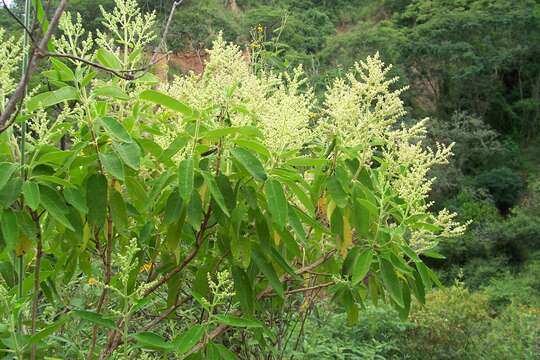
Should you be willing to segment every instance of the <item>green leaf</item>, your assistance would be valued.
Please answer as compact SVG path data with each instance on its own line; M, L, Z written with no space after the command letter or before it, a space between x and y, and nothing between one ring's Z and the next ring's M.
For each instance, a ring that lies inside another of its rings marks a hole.
M219 207L223 212L225 214L230 218L230 214L228 209L227 208L224 197L220 190L214 177L206 172L201 172L205 180L206 181L212 197Z
M115 144L114 147L115 150L125 164L135 170L138 170L140 166L141 150L137 143L125 143L121 144Z
M104 86L100 86L95 88L94 91L94 95L99 96L111 98L119 100L129 100L129 96L120 88L118 86L110 85L106 85Z
M431 278L429 273L429 269L427 267L424 263L420 261L415 263L418 273L419 274L425 289L430 289L432 284L431 282Z
M8 182L0 191L0 208L9 208L17 199L21 192L23 182L20 177L12 177Z
M128 217L127 212L126 205L122 196L119 192L114 189L112 189L109 197L110 207L111 214L114 225L120 230L124 230L128 228Z
M226 348L224 345L220 344L213 344L216 349L217 347L217 349L222 360L236 360L238 359L234 353Z
M288 209L288 203L283 190L281 183L273 178L269 178L264 185L264 190L266 197L270 214L271 214L273 221L277 224L280 229L283 229L287 221Z
M35 175L37 176L32 176L31 179L41 184L48 185L53 184L62 186L66 188L70 188L74 186L71 182L68 181L58 177L50 175Z
M290 205L289 204L288 216L289 224L296 234L298 239L302 242L305 242L307 236L303 225L300 220L299 216L297 212L298 210L294 206Z
M357 199L358 203L372 215L376 217L378 217L379 212L376 206L371 202L365 199Z
M59 74L62 81L71 81L75 80L75 75L71 69L65 64L59 60L55 58L51 57L50 60L54 68Z
M56 191L47 186L40 186L40 201L42 205L54 219L67 228L72 231L75 231L71 223L66 217L69 211L61 195Z
M390 261L380 257L380 266L381 274L385 287L388 291L391 298L395 301L397 305L403 308L405 307L402 295L402 291L399 280Z
M28 344L34 344L40 342L40 341L45 339L49 336L52 335L70 319L70 316L63 316L58 320L56 321L52 324L44 328L33 336L31 338Z
M369 271L373 258L373 252L371 249L367 249L360 253L357 257L352 270L352 283L355 285L361 282L365 277Z
M14 163L3 162L1 163L0 164L0 191L5 186L11 177L13 173L17 170L17 165Z
M442 232L442 227L441 227L437 225L428 223L419 222L410 225L411 227L416 228L423 229L429 231L433 233L439 233L441 230Z
M438 252L434 250L426 250L421 253L422 256L438 259L446 259L446 257Z
M412 261L417 262L421 261L421 260L414 250L409 247L409 246L405 244L401 244L400 247L401 249Z
M258 158L250 152L240 147L235 147L231 152L232 156L248 171L248 173L256 179L264 182L267 178L264 168Z
M329 177L327 183L327 189L331 199L336 203L336 205L342 208L346 207L348 203L348 198L346 193L343 189L335 175Z
M40 198L39 185L34 182L29 181L25 181L23 184L22 188L22 192L24 196L25 204L33 210L36 210L38 207L40 202Z
M191 197L194 187L194 167L193 158L188 158L190 159L185 159L180 162L178 170L178 175L179 193L182 198L186 203L190 201Z
M253 328L260 328L264 326L258 321L243 318L230 315L215 315L215 318L222 324L234 327Z
M125 181L125 177L124 166L121 160L116 154L112 152L106 153L100 153L99 155L105 171L114 177L122 181Z
M251 150L259 154L265 158L266 159L270 158L271 157L271 153L270 152L265 145L260 142L255 140L239 139L235 139L233 142L239 146L246 149Z
M253 298L253 293L250 280L244 270L237 266L232 266L232 275L234 282L235 288L235 292L240 304L240 307L243 313L249 315L253 314L254 309Z
M77 89L68 85L57 90L41 93L29 99L26 104L28 112L32 112L41 108L46 108L66 101L79 99L79 94Z
M142 332L140 333L133 334L129 336L136 341L139 346L146 349L157 350L168 352L172 351L174 348L172 343L168 342L162 337L154 333L150 332Z
M292 268L276 249L274 247L270 247L270 249L269 254L273 261L279 265L282 269L293 277L296 278L300 278Z
M94 312L81 310L77 310L73 311L74 316L79 318L90 322L96 325L116 330L117 328L113 320L105 318L100 314Z
M100 118L101 123L105 129L108 135L114 138L127 143L133 142L133 140L127 131L122 124L118 122L115 118L109 116Z
M170 195L167 201L164 214L164 222L167 226L174 222L179 220L184 204L181 197L179 196L179 192L175 189Z
M294 158L286 161L287 164L292 166L313 167L318 167L323 166L329 163L328 159L315 158L297 157L299 158Z
M284 292L283 285L279 279L272 265L266 259L263 254L256 249L252 250L252 258L255 263L257 267L265 276L269 282L272 287L280 297L284 298Z
M103 48L99 48L96 53L96 57L99 62L105 66L111 69L115 70L119 70L123 67L118 57L113 53Z
M195 115L195 111L190 107L171 97L163 93L153 90L145 90L140 94L140 98L143 100L149 101L167 108L176 112L178 112L187 116L191 116Z
M0 220L0 224L2 233L6 247L5 250L10 251L14 250L17 243L18 238L19 234L17 223L17 219L13 211L9 210L4 210L1 214Z
M104 225L107 211L107 205L108 185L107 180L104 175L96 173L90 176L87 182L87 188L86 197L88 210L87 219L90 224L100 227Z
M136 79L135 80L136 83L141 83L146 84L151 86L153 85L157 85L161 83L161 79L155 75L149 72L146 72L145 74L141 76Z
M251 259L251 243L249 239L239 235L235 230L231 239L230 244L231 252L236 264L245 269L249 266ZM235 209L232 216L234 218L239 209Z
M175 139L169 146L167 149L165 149L159 158L159 161L163 162L170 161L171 158L180 150L186 146L190 139L190 136L186 134L179 134Z
M42 155L36 161L31 164L35 167L40 164L51 164L59 166L67 159L73 155L73 151L65 151L53 149L43 146L39 151L45 150L46 152Z
M250 137L261 137L262 135L260 131L256 127L252 126L244 126L242 127L224 127L210 130L202 134L201 137L205 139L218 139L225 136L239 134Z
M84 214L88 213L88 209L86 205L86 200L83 194L80 190L73 188L67 188L65 189L64 190L64 197L68 204L72 205L72 206L80 212Z
M418 272L414 272L414 280L410 280L409 283L411 287L413 290L415 297L421 302L419 303L425 304L425 288L422 280Z
M184 354L190 350L201 340L205 333L205 328L201 325L196 325L191 327L191 328L181 335L177 336L173 341L173 345L176 353L180 355Z

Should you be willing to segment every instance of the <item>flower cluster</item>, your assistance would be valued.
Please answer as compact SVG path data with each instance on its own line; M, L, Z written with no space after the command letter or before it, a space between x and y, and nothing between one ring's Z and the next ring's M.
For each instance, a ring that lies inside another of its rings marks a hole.
M429 215L430 204L427 200L435 179L429 177L429 171L435 166L447 163L452 154L453 144L445 145L436 143L434 149L427 147L423 144L427 132L425 119L412 126L404 126L400 120L406 113L400 96L406 88L393 90L392 86L399 80L395 77L388 79L388 74L392 67L384 65L377 54L355 65L355 71L347 74L345 79L337 79L328 90L325 103L325 116L319 127L319 132L328 137L335 137L342 148L353 148L357 157L363 160L365 165L372 166L374 152L378 150L384 164L381 168L387 183L405 204L405 217L425 215L431 218L434 223L443 230L437 235L424 229L412 231L411 246L418 250L430 248L438 237L451 237L461 235L468 224L459 224L453 220L456 215L444 210L436 216Z
M204 73L200 75L191 74L177 77L165 90L171 95L197 109L205 109L212 105L225 110L233 126L255 125L263 132L265 144L273 151L279 154L285 150L297 150L311 141L314 135L309 127L310 113L313 103L313 94L310 88L306 88L302 68L297 68L292 75L266 73L258 75L253 72L239 47L231 44L226 44L222 37L218 37L209 53L209 59L206 64ZM164 132L169 134L183 127L181 116L176 115L172 122L164 125ZM211 123L216 119L208 119L207 125L211 127L223 125L218 123ZM167 143L175 138L170 135L160 141Z
M142 13L136 0L115 0L115 6L112 12L108 12L101 5L100 8L104 19L103 24L109 33L113 34L112 39L104 32L97 30L97 37L96 41L98 45L113 52L115 52L117 46L121 46L125 48L123 53L124 57L124 66L127 63L129 50L138 49L142 49L146 45L150 43L156 38L153 29L156 19L155 12L144 14Z
M73 16L70 12L66 12L60 19L59 28L62 32L62 35L55 39L55 45L58 51L62 53L68 54L82 58L89 58L89 56L93 50L94 42L92 33L85 30L82 25L82 17L78 12L76 15L76 20L73 22ZM79 65L79 62L75 61L74 62Z
M12 37L6 37L4 29L0 28L0 59L2 59L2 66L0 66L0 112L2 112L6 104L8 96L14 91L16 84L14 73L18 68L18 64L20 63L21 49L21 44Z

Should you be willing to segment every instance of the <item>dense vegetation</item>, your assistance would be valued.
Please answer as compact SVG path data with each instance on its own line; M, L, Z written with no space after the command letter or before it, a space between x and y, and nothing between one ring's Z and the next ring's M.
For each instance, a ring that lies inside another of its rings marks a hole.
M167 86L149 74L133 82L99 72L84 64L56 59L43 63L41 75L32 80L29 99L19 117L30 120L26 175L16 166L19 128L2 134L0 187L3 305L2 345L20 357L28 356L35 344L40 355L83 359L96 336L96 355L112 349L113 357L163 358L165 352L181 355L184 344L207 344L198 355L207 358L239 357L349 359L538 359L540 355L540 61L540 6L536 1L472 0L272 0L184 0L173 16L166 43L170 52L203 54L208 63L203 75L195 77L170 64ZM156 19L133 27L139 41L123 54L121 38L116 47L103 39L77 53L118 69L141 66L160 40L159 35L174 1L137 1L143 12L155 11ZM72 0L68 10L80 12L86 30L110 35L107 18L96 4L111 12L114 0ZM45 246L39 295L33 290L36 239L36 221ZM12 252L26 253L24 266L28 271L22 297L18 295L18 271ZM20 28L5 12L0 13L3 39L22 34ZM135 323L150 321L172 305L175 310L150 332ZM39 298L38 336L29 337L32 301ZM5 66L16 79L20 58L5 63L15 45L0 53ZM333 249L338 251L322 265L298 276L297 272ZM409 198L403 188L414 189L431 177L437 178L432 187ZM173 274L151 300L146 300L145 292L167 274ZM436 152L405 149L427 127L421 143ZM179 276L173 272L194 248L194 260ZM238 328L210 339L213 328L228 325ZM447 288L424 293L437 280L432 268ZM360 100L373 92L383 97L367 106ZM45 97L61 89L63 97L43 105ZM395 135L400 127L419 130L419 134ZM453 142L453 158L445 166L446 148ZM24 1L15 1L14 14L23 15ZM471 222L466 232L447 225ZM288 72L292 77L267 77L269 72ZM369 59L349 78L355 62ZM45 12L52 14L58 1L51 1ZM241 50L226 44L220 38L241 44ZM58 42L59 48L68 52L73 44ZM454 219L445 218L445 208L458 214ZM59 33L78 31L65 23ZM364 115L371 126L357 126ZM287 133L279 129L280 119L287 123ZM13 335L22 326L27 335ZM412 205L417 213L402 213Z

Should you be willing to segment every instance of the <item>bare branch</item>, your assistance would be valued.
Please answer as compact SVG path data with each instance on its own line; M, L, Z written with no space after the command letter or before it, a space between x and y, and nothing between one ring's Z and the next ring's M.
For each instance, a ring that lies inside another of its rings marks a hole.
M226 331L230 327L226 325L220 325L211 332L200 342L196 345L187 353L184 355L188 356L197 352L203 348L206 344ZM296 272L297 276L303 274L316 268L325 262L335 254L336 250L331 250L323 256L311 264L304 267L300 269ZM268 287L257 295L257 299L261 299L267 296L273 292L273 287ZM281 279L282 282L288 279L290 275L283 275ZM233 312L232 311L232 315L239 315L240 311L238 310Z
M46 55L48 43L57 27L60 19L69 0L61 0L49 24L47 31L36 46L32 48L28 66L22 78L17 86L15 91L12 95L7 103L3 113L0 114L0 133L6 130L9 125L13 122L12 116L16 111L17 105L24 97L27 86L38 64Z
M4 6L4 8L10 16L11 17L23 28L31 40L34 42L33 35L31 31L25 25L9 8L6 3L5 0L2 0L2 2Z

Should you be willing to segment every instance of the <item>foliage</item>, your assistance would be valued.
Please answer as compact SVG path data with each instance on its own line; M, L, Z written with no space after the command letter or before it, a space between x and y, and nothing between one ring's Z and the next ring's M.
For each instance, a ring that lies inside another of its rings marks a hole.
M345 314L334 314L334 309L320 308L305 323L301 345L296 352L291 350L286 354L302 359L318 357L326 359L426 359L503 359L517 357L528 360L536 359L539 353L538 342L540 338L539 308L515 303L496 312L490 305L490 294L480 292L472 293L465 289L461 283L447 289L435 291L427 297L431 300L424 306L415 305L412 310L410 319L405 322L396 320L393 308L367 306L357 324L352 326L345 325Z
M415 308L411 313L411 320L416 326L409 331L408 338L415 341L405 342L405 353L414 354L412 358L423 358L429 353L431 358L444 359L466 358L472 349L471 338L483 330L489 320L489 314L486 297L478 293L471 294L468 290L460 286L454 286L447 289L434 292L427 296L428 306L421 308Z
M413 296L423 303L427 289L441 283L418 255L439 257L431 251L441 238L460 236L467 226L456 221L456 214L443 209L436 213L429 211L430 167L448 162L452 145L423 146L426 130L423 122L407 126L399 121L405 114L400 89L377 54L359 63L342 79L336 79L328 89L325 102L318 108L300 67L290 73L271 73L246 62L240 49L219 37L213 44L204 74L179 76L167 85L150 73L135 71L134 79L112 76L123 71L145 68L145 48L154 41L155 14L141 12L135 0L116 0L112 11L101 8L104 30L92 35L83 29L80 15L66 15L61 24L62 33L49 44L62 53L96 60L105 73L72 56L54 57L40 79L48 88L32 89L19 114L16 125L0 135L0 236L3 312L2 353L32 358L49 356L135 358L150 350L179 357L209 358L234 355L232 351L260 354L272 350L280 334L270 321L281 306L291 306L293 297L309 290L303 277L315 270L331 275L311 275L310 285L324 287L347 312L351 324L357 320L359 307L368 301L385 300L406 318ZM166 321L177 316L181 321Z
M347 325L346 314L336 314L331 310L322 308L306 322L303 333L297 351L291 349L295 346L290 346L287 356L303 359L319 358L324 359L385 359L392 358L399 354L402 336L405 331L413 325L399 321L394 310L387 307L381 307L367 306L362 312L359 323L351 327Z
M538 340L540 339L540 315L538 307L534 308L516 305L512 305L505 309L503 313L495 319L491 321L490 330L482 336L475 337L475 349L473 353L478 355L485 359L517 358L524 359L536 359L540 354L540 349Z
M540 266L539 254L537 253L531 256L531 260L518 271L507 271L501 275L500 271L488 284L485 288L486 295L488 294L491 304L500 310L511 303L536 307L540 307L540 281L538 278L538 273Z
M500 167L483 173L476 177L476 181L479 187L486 189L493 198L494 201L497 206L503 213L507 213L509 209L516 204L525 187L525 185L521 177L509 168L505 167Z

